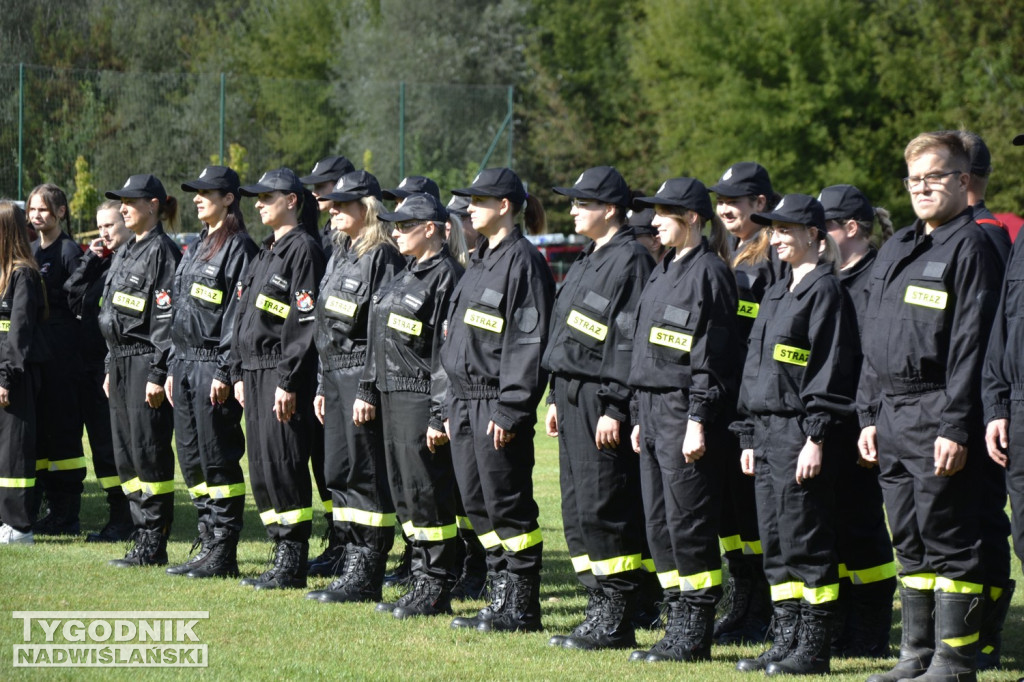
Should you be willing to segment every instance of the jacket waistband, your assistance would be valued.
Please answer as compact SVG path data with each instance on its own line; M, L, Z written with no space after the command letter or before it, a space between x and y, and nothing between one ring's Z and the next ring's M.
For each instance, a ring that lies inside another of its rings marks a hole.
M449 385L453 396L460 399L494 399L499 397L500 393L499 387L494 385L475 383L466 383L455 381L451 381Z
M915 380L905 380L893 379L891 382L891 388L886 392L890 395L901 395L927 393L934 391L944 390L946 387L944 383L940 383Z
M324 371L328 371L338 369L347 369L364 365L366 353L365 349L355 352L330 355L321 358L321 363Z
M116 358L123 357L129 357L143 355L153 353L155 349L151 344L139 343L137 344L123 345L115 346L109 350L111 356Z

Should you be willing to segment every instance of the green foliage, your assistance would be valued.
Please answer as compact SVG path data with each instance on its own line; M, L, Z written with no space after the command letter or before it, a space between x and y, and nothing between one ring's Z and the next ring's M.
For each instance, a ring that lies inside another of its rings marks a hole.
M93 182L93 177L87 160L81 155L75 160L75 170L74 193L69 203L72 220L78 231L82 231L83 226L91 226L98 206L100 202L100 195Z

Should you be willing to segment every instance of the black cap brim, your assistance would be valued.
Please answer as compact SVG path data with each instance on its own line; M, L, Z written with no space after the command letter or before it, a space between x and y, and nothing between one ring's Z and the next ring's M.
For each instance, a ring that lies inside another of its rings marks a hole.
M348 202L361 200L365 196L370 196L368 195L364 195L348 192L332 192L325 194L319 196L320 200L340 202Z
M288 193L297 193L301 190L291 189L279 189L264 185L255 184L253 185L241 186L239 189L239 193L244 196L255 197L262 193L267 193L277 191Z
M140 198L158 198L151 194L142 190L114 190L105 192L105 196L109 199Z
M382 198L389 200L395 200L404 199L410 196L413 192L397 188L395 189L382 190Z
M200 180L195 180L197 181L185 182L180 185L182 190L196 192L208 190L216 190L224 192L235 192L236 190L221 185Z
M1024 146L1024 134L1020 134L1013 138L1013 144L1017 146Z
M303 185L314 185L326 182L336 182L345 173L333 173L331 174L311 175L300 177L299 180Z

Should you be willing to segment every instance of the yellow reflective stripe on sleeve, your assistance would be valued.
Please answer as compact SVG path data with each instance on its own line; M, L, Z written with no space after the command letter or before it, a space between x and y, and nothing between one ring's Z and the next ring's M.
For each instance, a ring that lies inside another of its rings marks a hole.
M326 499L321 501L323 509L327 513L332 514L333 519L333 499Z
M679 582L678 570L670 570L672 571L661 572L657 573L658 580L662 588L666 589L678 586Z
M36 462L36 470L39 471L44 470L48 470L50 462L48 459L37 459Z
M345 507L347 508L333 508L332 514L335 521L340 521L360 524L361 525L375 527L394 527L396 524L396 514L375 512Z
M839 565L839 577L842 579L849 579L853 585L867 584L883 580L894 577L898 574L898 567L895 561L892 561L879 566L861 569L849 570L844 563Z
M48 468L49 471L69 471L86 468L87 464L84 456L78 457L60 460L50 460Z
M112 304L119 307L126 308L140 312L144 311L146 304L146 299L141 297L132 296L126 293L118 291L114 293L112 300Z
M948 298L948 293L944 291L915 286L907 286L903 302L913 305L940 310L944 310L947 306Z
M142 490L142 484L137 476L121 484L122 489L125 494L128 494Z
M803 599L809 603L814 604L820 604L832 602L837 600L839 596L839 583L815 588L804 585L802 595Z
M702 572L686 576L679 576L679 587L681 591L693 591L710 588L722 584L722 571L718 569L710 571Z
M304 508L277 513L278 522L282 525L295 525L302 522L308 521L312 522L312 506Z
M935 591L939 591L948 593L971 594L982 594L984 589L983 585L970 582L953 580L939 576L935 578Z
M542 535L540 527L530 532L502 540L502 547L507 551L515 552L519 551L523 551L542 542Z
M417 527L411 522L406 522L402 524L402 530L406 537L417 540L427 542L441 542L448 539L454 538L457 534L457 527L455 523L437 527Z
M594 575L607 576L634 570L639 570L642 566L642 559L640 554L623 556L597 561L591 560L591 570Z
M642 566L647 572L652 574L657 572L655 566L653 559L648 558L642 560Z
M392 312L389 316L387 323L388 327L411 336L420 336L422 332L423 324L418 320L402 316Z
M10 322L9 318L4 320L0 320L0 332L7 333L10 329Z
M278 522L278 517L276 511L272 509L265 511L260 513L260 519L264 525L270 525L274 524Z
M807 366L809 357L809 350L799 348L782 344L776 344L774 347L772 357L775 361L800 366Z
M191 499L195 499L199 497L209 495L207 484L203 482L187 489L189 495Z
M208 486L207 491L208 495L214 499L225 499L244 496L246 491L245 483L236 483L232 484L213 486Z
M37 479L35 478L0 478L0 488L29 488L34 487Z
M490 549L501 545L501 541L496 532L492 531L479 536L478 538L482 546L486 549Z
M98 482L104 490L120 486L120 480L118 476L111 476L107 477L101 477L97 479Z
M354 302L346 300L333 296L328 296L325 304L325 308L330 311L340 314L347 317L354 317L358 305Z
M584 315L573 309L571 309L566 322L567 326L575 329L599 341L603 341L607 338L608 327Z
M459 529L473 531L473 526L469 518L465 516L456 516L456 524Z
M263 311L284 319L287 318L290 308L288 304L268 297L263 294L259 294L255 302L255 307Z
M571 557L571 561L573 568L576 573L582 573L590 570L591 566L589 555L583 555Z
M756 318L759 311L759 303L756 302L740 300L738 303L737 315L740 316L750 318Z
M803 595L804 584L800 582L787 582L776 585L772 585L770 589L772 601L780 601L790 599L800 599Z
M469 308L467 309L463 320L465 324L496 333L501 333L503 329L504 321L501 317L488 314Z
M223 301L223 292L220 290L209 288L197 282L193 282L190 292L192 297L218 305Z
M687 352L691 350L693 338L691 335L656 327L652 327L649 336L649 343Z
M913 574L904 576L899 580L903 586L909 588L924 591L932 591L935 589L936 577L933 572L928 574Z
M980 637L980 632L975 632L973 633L962 637L958 637L943 639L941 641L951 647L955 648L965 646L977 642Z
M153 495L173 493L174 487L174 480L169 481L147 482L140 482L140 490L146 494Z

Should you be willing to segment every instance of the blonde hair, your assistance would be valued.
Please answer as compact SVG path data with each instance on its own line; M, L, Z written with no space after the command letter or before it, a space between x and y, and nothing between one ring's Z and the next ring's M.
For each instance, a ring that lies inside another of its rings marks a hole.
M831 263L833 274L838 275L842 261L841 255L837 244L824 228L817 228L824 243L823 248L819 250L819 254L818 263Z
M397 246L387 230L386 223L380 220L379 215L384 207L380 200L372 196L361 197L359 201L365 210L362 230L359 239L354 242L355 255L360 258L380 244L387 244L397 249ZM349 237L339 230L334 230L332 235L335 245L341 247L348 241Z
M448 234L447 241L452 256L465 268L468 263L468 247L466 241L462 223L462 218L455 213L449 213L448 223L450 227Z
M0 296L5 295L12 274L18 267L24 267L39 271L38 265L32 254L28 238L28 224L24 210L12 201L8 200L0 200Z
M905 149L904 156L908 163L926 153L934 153L939 150L947 150L950 161L956 170L967 174L970 169L970 156L958 131L950 131L946 130L922 133L910 141Z
M749 241L744 245L738 248L732 260L732 264L733 268L743 264L754 266L769 259L769 254L770 238L765 228L758 228L757 236Z

